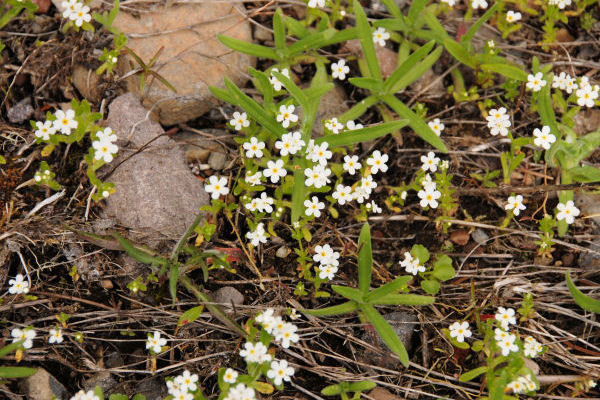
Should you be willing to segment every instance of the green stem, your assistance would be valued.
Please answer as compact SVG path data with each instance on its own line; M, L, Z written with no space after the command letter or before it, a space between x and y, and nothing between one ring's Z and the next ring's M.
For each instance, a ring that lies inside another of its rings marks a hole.
M205 215L204 211L200 211L200 212L197 216L192 224L180 239L177 244L171 255L170 259L173 261L177 259L180 253L188 239L193 232L196 227L200 222Z

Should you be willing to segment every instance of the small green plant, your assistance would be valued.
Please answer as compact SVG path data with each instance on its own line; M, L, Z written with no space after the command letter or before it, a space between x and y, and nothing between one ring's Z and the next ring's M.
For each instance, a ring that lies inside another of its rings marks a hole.
M328 386L321 390L321 393L326 396L339 396L343 400L360 400L362 392L371 390L371 389L375 388L376 384L370 381L361 381L357 382L340 382L340 383ZM351 397L349 393L354 393Z
M24 378L32 375L36 373L37 369L33 368L26 367L12 366L8 366L2 365L0 368L0 379L9 379ZM11 353L20 351L22 348L23 340L15 342L0 348L0 357L6 357Z
M570 271L568 271L566 275L566 280L568 288L576 304L580 306L584 310L596 313L600 313L600 301L596 300L591 297L586 295L579 290L575 285L572 280L570 276Z

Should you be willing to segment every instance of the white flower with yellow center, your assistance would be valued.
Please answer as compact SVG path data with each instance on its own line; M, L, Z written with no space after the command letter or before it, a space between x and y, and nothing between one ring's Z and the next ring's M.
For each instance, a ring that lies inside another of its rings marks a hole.
M290 378L294 373L294 369L288 365L288 363L285 359L280 361L273 361L271 364L271 369L267 373L268 378L272 380L275 385L281 385L285 381L289 382Z
M387 154L383 153L383 155L379 150L375 150L372 154L367 160L366 162L371 168L371 173L376 175L379 171L386 172L388 169L387 162L389 158Z
M21 274L17 274L14 279L9 280L9 293L12 294L25 294L29 292L29 281L25 280L23 275Z
M230 124L233 126L236 131L238 131L243 130L241 129L247 127L250 125L250 121L248 120L247 115L245 112L241 113L237 111L233 113L233 119L230 120Z
M426 156L424 155L420 157L422 164L421 169L424 171L428 171L435 172L437 171L437 167L440 161L440 159L436 157L434 152L429 152Z
M526 208L526 207L523 203L523 196L521 195L517 195L515 196L509 196L507 203L505 206L505 210L509 211L510 210L516 216L520 215L520 211L527 209Z
M546 82L543 78L543 73L539 72L534 75L533 74L529 74L527 78L529 80L526 84L527 89L532 90L533 92L537 92L540 91L542 87L546 86Z
M224 382L232 384L235 383L238 377L238 372L230 368L227 368L223 374L223 378Z
M48 120L42 123L41 121L36 122L36 126L37 130L35 132L35 136L42 139L43 140L49 140L50 136L50 135L54 135L56 132L56 128L53 123L53 122Z
M388 33L385 28L381 27L378 27L373 33L373 41L380 46L383 47L385 46L386 42L390 37L389 31Z
M263 172L263 176L266 178L270 178L271 182L276 184L279 180L287 175L287 170L285 169L283 160L279 159L275 161L267 161L267 168Z
M556 137L550 133L550 126L543 126L541 130L537 128L533 130L534 140L534 145L541 147L546 150L549 150L552 144L556 141Z
M332 77L335 79L344 80L346 76L349 72L350 71L349 67L344 63L346 63L345 59L341 59L336 63L332 63L331 65Z
M290 122L294 123L298 121L298 115L294 114L295 106L292 104L288 106L284 105L280 105L279 113L276 118L278 122L280 122L284 128L288 128L290 126Z
M226 195L229 193L229 189L227 186L227 179L224 177L219 178L218 176L213 175L208 178L209 183L204 185L205 191L211 195L212 199L218 199L222 195Z
M435 119L429 122L428 121L428 126L432 129L437 136L440 136L445 127L445 125L441 122L439 118L435 118Z
M335 192L331 195L340 205L344 205L346 202L350 202L353 199L352 190L350 186L345 186L341 184L339 184L336 188Z
M325 204L322 202L320 202L317 196L312 196L312 200L308 200L308 199L304 201L304 205L306 208L304 213L308 216L313 216L318 219L321 215L321 210L325 209Z
M580 215L580 211L574 204L573 200L569 200L565 203L559 203L557 206L558 212L556 216L557 220L560 221L565 220L567 224L572 224L576 217Z
M78 122L75 118L75 112L71 109L65 112L61 110L57 110L54 114L56 118L53 122L53 125L56 131L60 131L62 134L69 135L74 128L75 130L78 126Z
M459 322L455 322L449 326L450 336L454 338L459 342L464 342L465 338L471 337L472 333L469 327L469 322L464 321L460 323Z

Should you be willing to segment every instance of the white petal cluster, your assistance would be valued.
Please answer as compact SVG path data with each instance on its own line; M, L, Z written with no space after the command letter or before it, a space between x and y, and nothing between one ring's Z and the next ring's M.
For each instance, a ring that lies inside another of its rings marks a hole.
M161 352L163 347L167 344L167 339L161 337L161 333L155 330L152 334L148 334L148 337L146 343L146 349L150 349L153 353L157 354Z
M459 342L464 342L465 338L471 337L472 333L469 326L469 323L465 321L461 322L455 322L449 326L450 336L454 338Z
M404 260L400 261L400 265L405 268L406 272L416 276L420 272L425 272L426 270L425 266L420 265L420 260L412 255L410 252L404 252Z
M488 121L487 125L490 130L491 135L496 136L499 134L502 136L508 136L508 129L511 125L510 116L506 114L507 110L503 106L498 109L492 109L490 110L486 119Z
M270 334L274 336L276 342L280 343L283 348L288 348L293 343L298 343L299 339L299 336L296 332L298 328L295 324L284 321L282 317L274 315L274 309L269 308L256 317L256 321Z
M517 195L515 196L509 196L507 203L505 206L505 210L510 211L516 216L517 216L521 213L519 212L526 209L526 207L523 203L523 196L521 195Z
M96 136L97 140L92 142L92 146L95 150L94 155L95 160L102 160L107 163L109 163L113 160L114 156L118 151L118 146L113 142L116 142L117 138L116 134L114 134L111 128L107 127L102 131L97 131Z
M533 358L542 353L543 349L543 345L536 340L536 339L531 336L527 336L523 342L523 346L524 354L526 357Z
M572 224L576 217L580 215L580 211L574 204L573 200L569 200L565 203L558 203L557 208L558 212L556 216L557 220L560 221L565 220L568 224Z
M70 400L100 400L98 396L96 396L92 390L90 390L86 392L84 390L80 390L80 391L70 398Z
M250 231L246 233L246 238L250 240L252 245L256 247L261 243L265 244L267 241L268 235L264 229L264 223L260 222L254 231Z
M29 281L25 280L23 275L21 274L17 274L14 279L9 280L9 293L12 294L25 294L29 292Z
M15 328L11 330L12 343L15 343L22 340L24 342L20 345L25 349L30 349L33 345L33 341L37 335L35 330L30 327L25 329Z
M68 1L63 1L61 5L65 10L63 13L63 18L68 19L75 22L74 23L77 27L81 27L84 21L88 23L91 21L90 7L77 0L66 0Z
M221 195L225 195L229 193L229 189L227 186L227 179L224 177L219 177L214 175L209 177L208 183L206 183L204 188L207 193L211 194L212 199L218 199Z
M534 92L537 92L541 90L547 83L543 78L543 72L539 72L534 75L535 74L529 74L527 78L528 82L526 84L526 88Z

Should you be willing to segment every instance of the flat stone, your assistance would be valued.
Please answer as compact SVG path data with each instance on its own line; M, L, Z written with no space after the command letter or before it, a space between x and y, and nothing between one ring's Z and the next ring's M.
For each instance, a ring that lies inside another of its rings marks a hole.
M156 79L148 78L143 96L140 90L140 75L136 74L127 80L128 88L142 99L147 108L153 108L163 125L170 125L185 122L200 116L218 104L217 99L213 97L208 88L210 86L224 87L224 78L227 77L240 87L247 81L247 68L255 63L252 57L233 51L220 43L217 38L218 33L249 42L252 40L250 25L245 19L243 12L235 11L238 5L225 2L198 2L191 4L164 6L157 6L150 11L141 13L138 17L121 10L113 26L129 37L128 46L143 60L148 63L162 47L154 69L176 89L175 93ZM119 67L124 74L130 69L129 60L137 67L131 56L122 57Z
M236 305L243 305L244 301L244 297L238 290L234 288L229 286L225 286L212 293L212 299L215 303L219 303L229 305L233 304Z
M9 108L7 114L8 118L11 123L20 124L24 122L33 116L35 111L31 104L31 98L27 97Z
M471 234L471 236L475 242L476 242L480 245L484 245L489 240L489 236L486 232L479 228L476 228Z
M95 374L90 378L84 382L84 387L86 391L93 390L96 386L100 387L105 395L118 384L115 378L107 371L103 371Z
M584 193L576 192L574 195L574 202L576 206L580 209L582 216L589 216L594 223L597 229L600 227L600 194Z
M578 113L573 117L574 123L573 129L576 134L581 135L596 131L600 128L600 110L591 108L583 110Z
M219 151L215 151L210 154L210 155L208 159L208 163L211 169L215 171L220 171L224 169L227 161L227 154L224 153Z
M374 399L377 400L403 400L402 398L392 393L386 389L381 387L377 387L375 388L369 392L369 397Z
M100 78L95 71L87 68L81 65L77 65L73 68L72 75L72 80L73 84L85 99L93 103L97 103L102 97L102 92Z
M315 122L313 129L318 135L322 135L324 131L324 127L322 121L335 117L339 117L346 112L349 108L347 104L348 99L342 87L335 84L334 88L322 96L316 115Z
M193 175L186 164L184 153L178 144L167 137L159 124L146 118L147 112L136 97L129 92L115 99L109 107L109 114L106 122L118 136L119 153L116 158L110 165L119 165L113 173L105 179L116 184L116 192L107 199L103 217L112 218L130 229L144 231L154 230L171 239L178 239L194 220L201 207L209 203L209 196L204 190L202 182ZM145 145L144 151L138 150Z
M46 370L39 368L35 374L22 380L20 384L28 400L48 400L54 397L61 399L66 399L68 394L66 388L50 374Z

